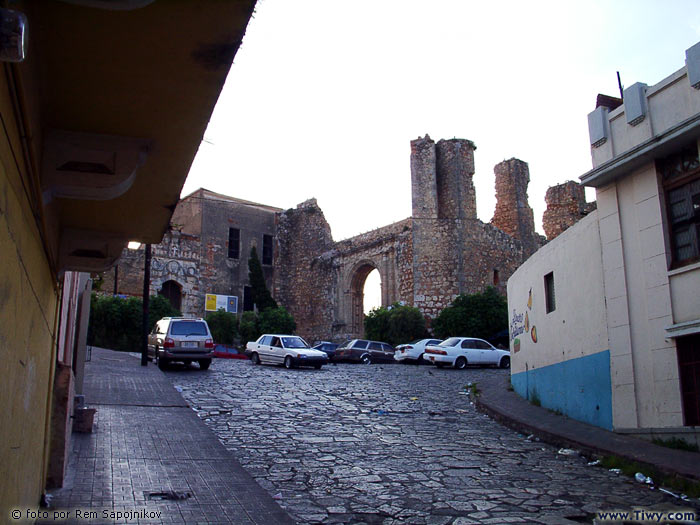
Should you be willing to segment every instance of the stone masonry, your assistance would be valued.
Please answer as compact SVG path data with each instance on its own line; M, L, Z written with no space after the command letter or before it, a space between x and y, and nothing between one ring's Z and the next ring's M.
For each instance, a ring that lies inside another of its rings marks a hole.
M379 270L382 305L400 302L418 307L430 322L460 294L473 294L493 286L505 295L507 280L523 261L547 241L535 232L533 214L527 199L528 164L515 158L495 165L497 206L490 224L477 219L474 183L474 143L460 138L435 142L427 135L411 142L412 217L336 243L332 238L331 229L315 199L311 199L285 211L200 189L180 201L174 213L172 229L153 250L151 293L159 293L167 288L182 300L182 312L188 315L204 316L204 294L209 293L239 296L239 313L247 302L247 259L250 248L257 245L259 256L264 239L274 238L274 263L264 267L267 284L276 300L291 312L297 323L297 332L310 340L339 340L363 335L363 298L365 280L372 270ZM545 232L555 227L560 231L582 217L590 208L583 198L583 190L572 182L548 190ZM140 296L143 271L143 249L126 252L119 263L119 292ZM240 248L232 257L230 229L238 231ZM113 272L106 272L102 291L111 292Z
M497 174L501 183L500 200L523 203L515 214L501 217L502 230L476 218L476 197L473 182L475 145L469 140L457 139L434 141L427 135L411 142L412 218L335 243L330 236L330 229L315 201L311 200L281 214L278 225L279 271L274 296L295 315L300 334L311 339L339 339L363 336L362 307L364 282L370 271L378 269L382 284L382 305L399 301L418 307L430 321L459 295L480 292L488 286L494 286L503 293L508 278L522 262L545 241L534 232L534 224L526 193L529 177L526 164L515 159Z
M543 228L547 237L550 241L579 220L592 211L596 209L596 203L587 203L585 199L584 187L574 181L568 181L568 182L551 187L547 190L545 198L547 208L543 215Z
M538 249L543 243L543 239L535 232L534 217L532 210L528 203L527 190L530 178L528 164L518 159L513 158L495 165L494 170L496 179L495 184L497 203L491 224L522 242L528 256Z

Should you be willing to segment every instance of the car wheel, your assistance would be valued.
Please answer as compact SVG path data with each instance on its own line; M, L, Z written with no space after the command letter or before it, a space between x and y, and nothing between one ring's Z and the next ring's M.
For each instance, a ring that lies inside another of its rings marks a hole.
M466 368L467 364L467 360L465 357L461 356L456 359L456 360L454 364L454 368L456 369L460 369L461 370Z
M258 354L257 353L253 353L251 356L251 360L254 365L259 365L260 363L260 359Z
M198 361L200 369L205 370L206 370L210 367L212 360L210 359L200 359Z
M500 362L500 368L506 369L510 368L510 357L506 357L503 357Z
M367 354L365 354L361 356L360 361L363 364L371 364L371 357Z
M164 370L168 367L169 363L168 359L158 356L158 367L160 370Z
M314 368L318 370L322 368L322 365L318 364L313 366L315 367Z
M284 360L284 364L285 368L289 369L293 368L293 364L292 359L290 356L286 356Z
M424 354L421 354L417 359L416 363L417 365L421 365L426 364L426 360L424 358Z

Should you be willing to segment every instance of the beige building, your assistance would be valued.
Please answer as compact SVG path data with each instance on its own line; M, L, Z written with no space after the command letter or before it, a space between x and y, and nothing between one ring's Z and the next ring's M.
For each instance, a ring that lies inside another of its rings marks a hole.
M508 281L508 297L511 320L512 384L521 395L580 420L619 432L662 437L677 436L697 443L700 424L700 118L700 43L686 51L686 66L653 86L637 83L624 90L624 101L600 96L598 107L588 116L593 169L581 177L582 184L596 189L598 209L534 254Z
M255 5L254 0L235 1L161 2L119 0L99 2L76 0L69 2L3 2L0 29L0 109L3 123L0 136L0 382L0 521L6 522L12 509L36 509L46 485L61 485L70 445L74 392L81 391L81 356L84 349L84 318L90 286L87 273L104 271L114 264L129 240L158 244L165 232L186 177Z

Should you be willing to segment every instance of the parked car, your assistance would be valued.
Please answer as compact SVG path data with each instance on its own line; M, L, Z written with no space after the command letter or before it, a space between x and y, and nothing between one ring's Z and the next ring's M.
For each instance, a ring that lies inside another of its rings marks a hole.
M331 361L339 344L325 341L323 341L318 343L312 347L313 349L320 350L326 353L329 359Z
M267 364L284 365L287 369L299 366L312 366L319 369L329 361L326 353L319 350L311 349L306 341L299 336L287 335L264 334L254 342L248 342L246 349L254 365Z
M200 318L164 317L157 322L148 338L148 355L156 359L159 368L164 370L170 362L178 361L187 364L197 361L201 369L205 370L209 368L212 360L214 349L213 337L206 321Z
M344 361L357 362L365 364L383 362L387 363L394 362L394 355L395 349L387 343L360 339L354 339L345 342L336 349L334 361Z
M440 367L448 365L458 369L463 369L468 365L493 365L505 368L510 368L510 351L497 349L485 340L476 338L452 337L437 345L429 345L425 347L424 359L428 362Z
M397 345L394 357L395 360L401 362L408 363L408 362L420 364L424 362L423 355L426 345L438 345L443 341L439 339L422 339L406 344Z

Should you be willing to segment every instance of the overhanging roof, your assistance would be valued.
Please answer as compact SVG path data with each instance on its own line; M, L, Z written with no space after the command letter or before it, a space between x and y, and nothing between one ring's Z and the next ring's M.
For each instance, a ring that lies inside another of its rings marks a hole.
M19 8L27 14L30 46L27 60L17 68L22 87L27 90L26 113L36 113L40 129L31 129L33 154L38 166L45 162L48 139L55 132L69 132L69 137L88 137L87 143L126 139L129 150L126 175L131 161L136 171L131 181L125 180L117 192L67 192L55 185L42 166L41 183L45 205L52 208L61 232L90 231L108 237L159 243L166 230L186 177L254 8L255 0L158 0L144 7L127 10L102 9L58 1L29 3ZM82 177L88 181L106 180L115 175L109 167ZM62 169L91 170L88 162L64 161ZM100 155L108 166L117 165L108 154ZM94 146L88 146L87 159L95 158ZM58 176L66 175L57 169Z

